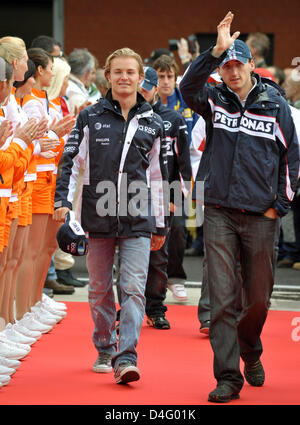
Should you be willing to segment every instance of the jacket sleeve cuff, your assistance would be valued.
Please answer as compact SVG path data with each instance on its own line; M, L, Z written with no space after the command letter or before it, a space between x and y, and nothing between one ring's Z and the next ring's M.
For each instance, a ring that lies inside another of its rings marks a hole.
M27 145L23 140L18 138L14 138L13 141L13 142L17 144L24 150L26 150L28 146Z
M156 228L156 230L157 231L153 232L153 234L161 236L163 236L167 235L168 229L169 228L165 227L163 228Z
M285 216L288 212L290 208L283 207L277 199L273 204L272 207L273 208L277 211L277 215L280 217L281 217Z
M70 209L71 211L72 209L72 203L69 202L65 200L59 200L54 203L54 208L55 210L62 207L66 207Z

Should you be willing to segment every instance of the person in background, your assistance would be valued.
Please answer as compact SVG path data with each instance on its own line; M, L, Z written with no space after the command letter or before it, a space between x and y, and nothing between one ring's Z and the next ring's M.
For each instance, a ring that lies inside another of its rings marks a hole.
M33 39L30 46L32 48L38 47L36 48L41 48L50 54L51 56L56 57L62 57L63 55L62 47L60 43L52 37L44 35L40 35Z
M266 60L266 56L270 49L270 41L269 37L265 34L264 33L256 32L257 33L252 33L248 35L246 42L249 48L255 63L255 67L258 68L266 68L267 66Z
M178 215L174 216L172 222L170 230L168 246L168 287L176 301L182 302L186 302L188 298L185 287L185 283L187 276L183 266L184 254L187 237L187 231L185 224L187 215L182 206L182 216ZM158 92L162 105L174 110L182 114L186 121L189 140L190 144L192 128L197 119L196 114L186 105L176 84L177 78L179 74L179 68L174 58L167 55L162 55L155 61L153 65L158 77ZM182 203L183 206L183 198Z
M71 72L68 86L66 94L71 109L71 113L76 116L83 108L91 104L89 100L89 93L87 88L89 87L92 81L95 70L95 59L93 55L86 49L74 49L68 57L68 62L71 68Z

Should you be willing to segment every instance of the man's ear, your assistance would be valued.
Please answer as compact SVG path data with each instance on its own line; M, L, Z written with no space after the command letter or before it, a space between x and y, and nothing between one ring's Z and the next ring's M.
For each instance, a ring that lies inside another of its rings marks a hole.
M139 81L139 86L144 79L144 75L142 74L140 74Z

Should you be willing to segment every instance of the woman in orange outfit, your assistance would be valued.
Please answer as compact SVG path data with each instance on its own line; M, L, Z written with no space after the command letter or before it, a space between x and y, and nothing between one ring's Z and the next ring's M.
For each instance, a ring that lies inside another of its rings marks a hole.
M23 196L26 185L24 179L28 166L28 161L32 158L33 152L31 152L27 161L21 160L15 161L13 168L12 193L6 215L6 219L4 233L4 241L5 249L3 259L4 265L0 280L0 286L4 287L3 295L0 301L0 308L1 316L5 318L6 322L14 323L14 309L15 287L17 271L21 260L24 243L23 229L19 226L20 216ZM15 37L5 37L0 40L0 50L13 67L15 81L24 81L24 72L28 69L27 62L28 58L24 41ZM15 131L18 126L23 125L28 121L28 117L23 113L15 98L15 89L13 88L9 100L3 109L5 116L11 120ZM36 134L38 139L42 136L47 128L47 120L41 120L38 125L39 130ZM43 139L39 143L35 143L35 148L41 149Z
M44 249L53 251L53 243L56 247L56 238L57 224L53 225L52 215L54 210L53 191L53 187L55 180L56 158L51 158L47 160L37 157L37 179L34 183L32 197L32 224L30 229L29 242L29 255L26 273L28 285L26 291L31 306L35 305L42 297L43 283L41 286L41 279L44 274L44 269L47 272L50 262L50 258L48 264L44 263L48 257ZM32 48L28 50L28 56L35 64L37 70L35 76L36 83L30 96L25 96L23 100L23 109L29 117L47 118L51 129L54 129L58 139L70 131L74 124L74 120L71 116L54 123L50 115L50 106L47 94L44 88L50 86L53 75L53 58L43 50L38 48ZM62 144L55 150L58 156L64 147L64 140L60 139ZM45 247L45 241L49 240L49 233L51 236L52 245Z

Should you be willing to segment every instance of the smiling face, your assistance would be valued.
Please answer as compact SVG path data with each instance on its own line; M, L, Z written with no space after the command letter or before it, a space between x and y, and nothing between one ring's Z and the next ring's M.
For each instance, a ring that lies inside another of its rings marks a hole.
M251 72L255 69L255 65L253 60L245 62L245 64L239 61L235 60L231 60L226 62L222 67L218 69L219 74L227 86L241 97L248 94L252 86Z
M139 65L136 59L132 57L119 57L115 57L111 62L110 71L107 75L107 78L111 86L113 98L117 99L120 97L135 96L137 92L139 85L143 79L143 75L140 74L139 69Z

